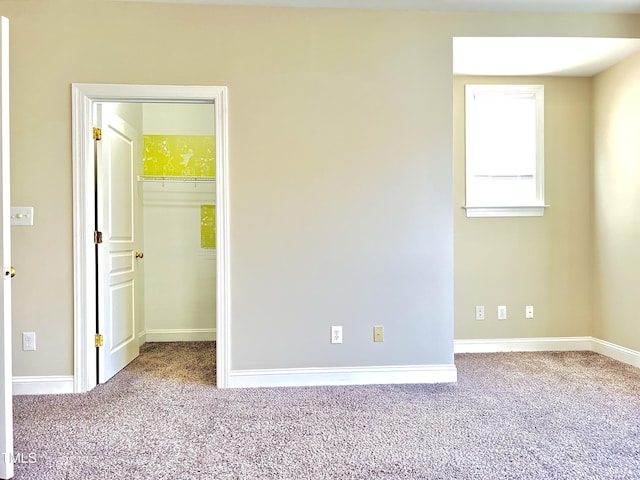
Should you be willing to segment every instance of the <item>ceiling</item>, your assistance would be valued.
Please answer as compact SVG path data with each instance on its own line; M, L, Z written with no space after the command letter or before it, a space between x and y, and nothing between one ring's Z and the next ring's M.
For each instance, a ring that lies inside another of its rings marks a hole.
M517 75L568 76L592 76L606 69L632 54L640 51L640 39L583 38L519 37L458 37L453 39L453 64L454 74L477 75L499 75L504 76Z
M464 11L475 12L479 11L530 12L563 12L608 13L640 13L640 0L120 0L124 1L145 1L171 3L190 3L232 5L292 7L315 8L350 8L373 9L412 10L433 11Z

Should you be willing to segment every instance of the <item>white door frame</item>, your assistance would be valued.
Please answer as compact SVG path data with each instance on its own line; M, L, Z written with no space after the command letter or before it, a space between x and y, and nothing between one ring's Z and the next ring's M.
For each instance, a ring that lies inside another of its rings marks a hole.
M97 364L94 342L96 319L96 270L95 266L94 225L95 199L92 126L93 127L93 107L96 102L163 103L207 103L215 105L216 158L216 213L217 251L216 332L217 342L216 375L218 388L226 388L229 384L230 356L230 285L228 170L228 136L227 87L202 86L119 85L113 84L72 84L72 129L74 276L74 392L79 393L89 391L97 385Z
M0 245L0 264L2 264L2 276L0 282L3 282L1 305L0 324L1 333L0 372L1 381L0 390L0 478L8 479L14 476L13 424L12 353L11 284L11 238L10 233L11 225L9 212L10 208L10 153L9 68L9 19L0 16L0 182L2 186L0 206L0 222L2 222Z

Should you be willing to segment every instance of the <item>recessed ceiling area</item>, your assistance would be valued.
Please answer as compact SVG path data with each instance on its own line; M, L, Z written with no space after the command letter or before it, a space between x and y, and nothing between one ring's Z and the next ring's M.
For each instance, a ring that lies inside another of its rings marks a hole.
M455 37L453 41L453 67L455 75L540 76L584 76L589 77L597 74L640 50L640 39L528 37Z

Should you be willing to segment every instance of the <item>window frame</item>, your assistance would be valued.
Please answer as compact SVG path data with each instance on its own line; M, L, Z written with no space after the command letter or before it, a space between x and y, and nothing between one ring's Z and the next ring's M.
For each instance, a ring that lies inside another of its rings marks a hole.
M508 217L531 216L543 216L546 205L544 199L544 85L522 84L466 84L465 90L465 206L467 217ZM469 184L473 181L469 164L469 157L467 147L467 133L470 128L470 112L474 105L470 100L474 94L528 95L533 95L535 102L536 148L535 187L536 197L534 201L523 205L506 203L498 205L469 203Z

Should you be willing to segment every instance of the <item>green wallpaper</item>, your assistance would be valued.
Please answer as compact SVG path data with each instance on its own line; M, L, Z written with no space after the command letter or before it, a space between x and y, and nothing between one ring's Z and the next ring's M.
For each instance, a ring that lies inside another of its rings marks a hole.
M201 205L201 248L216 248L216 210L215 205Z
M215 176L215 137L198 135L144 135L143 175L168 176Z

